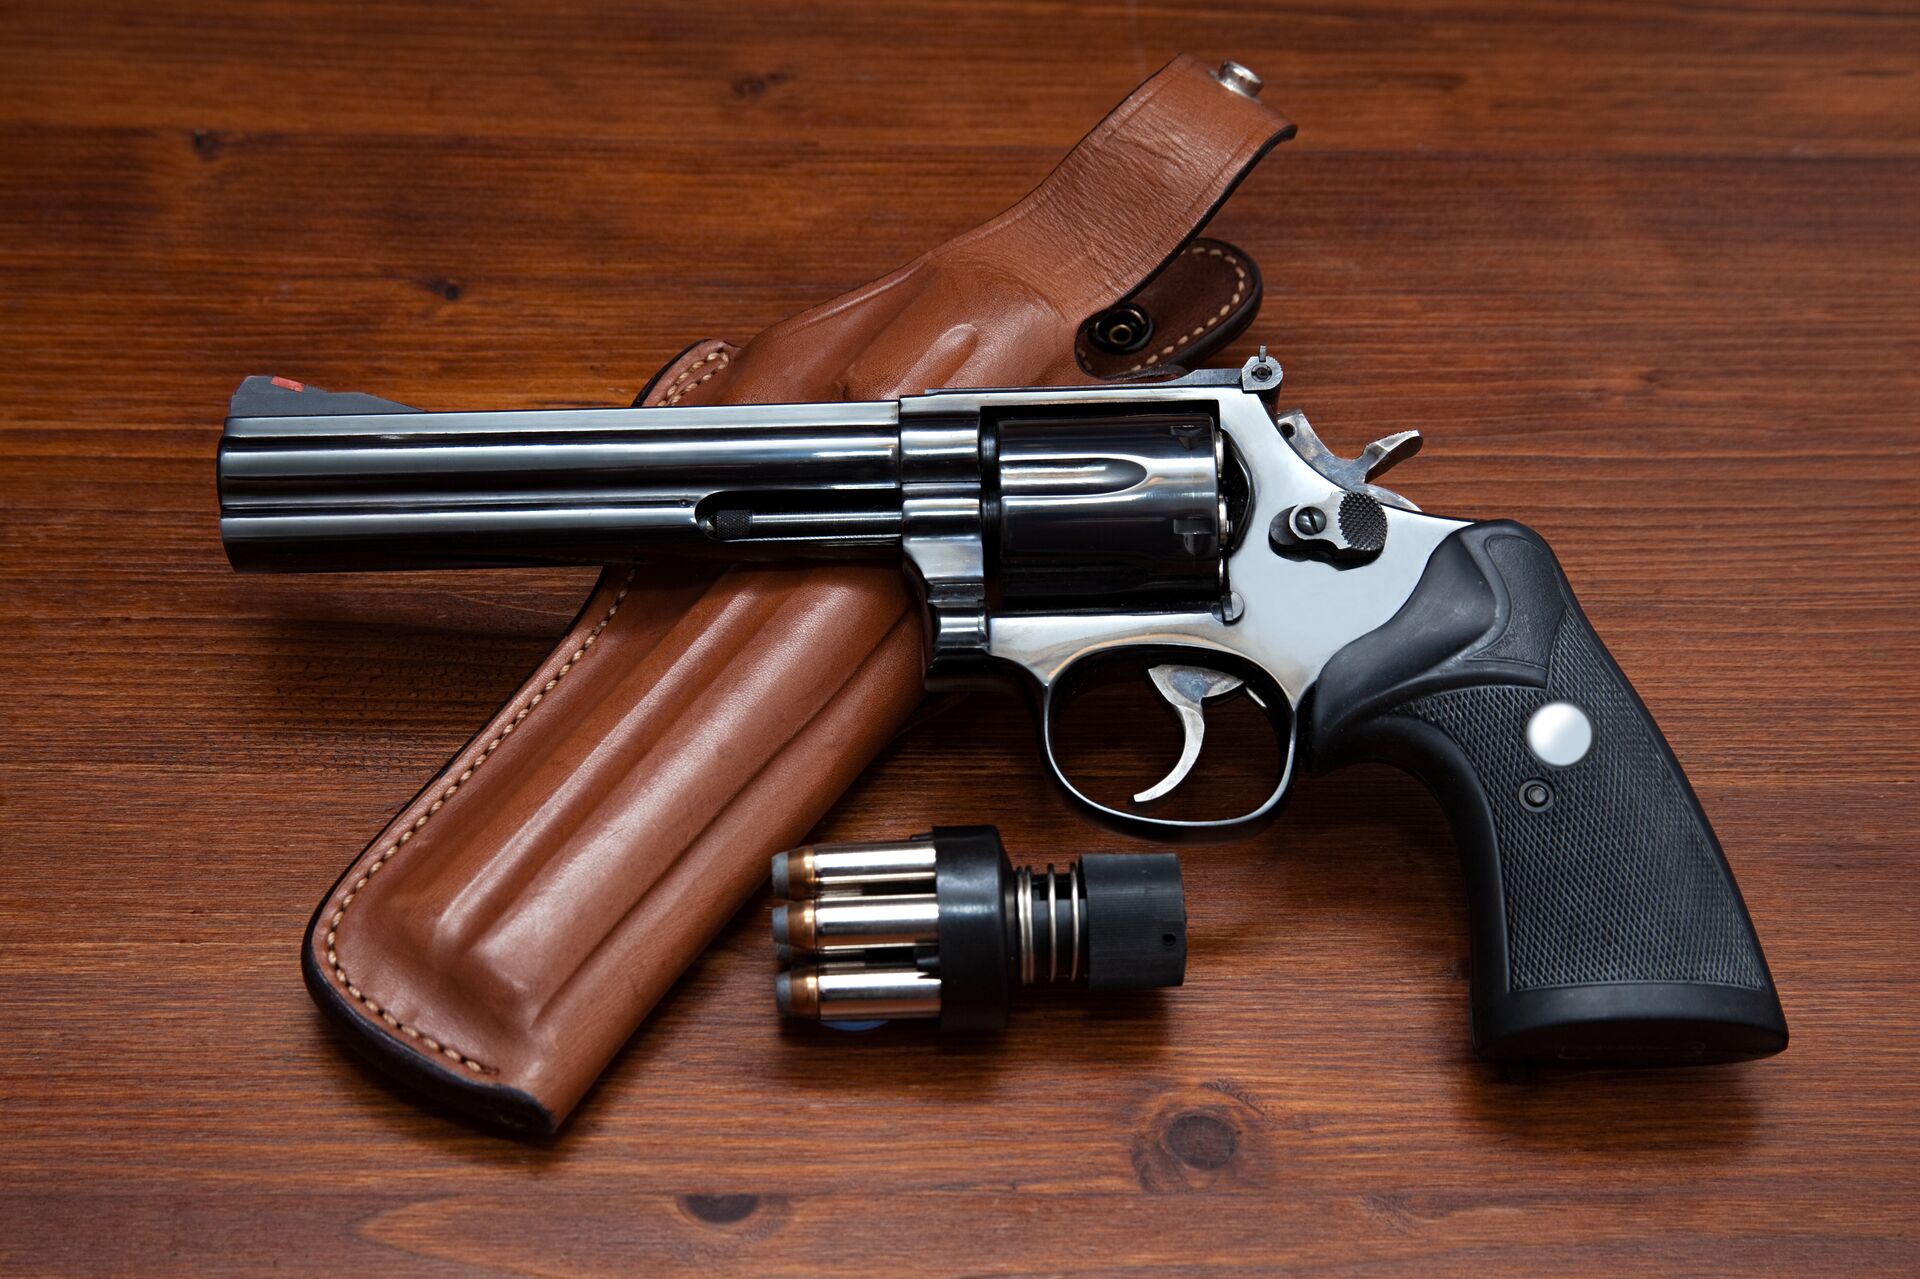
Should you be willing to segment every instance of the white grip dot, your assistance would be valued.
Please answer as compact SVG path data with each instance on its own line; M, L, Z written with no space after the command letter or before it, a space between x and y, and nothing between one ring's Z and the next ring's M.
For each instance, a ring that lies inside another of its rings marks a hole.
M1526 740L1529 748L1538 759L1551 766L1564 767L1577 763L1589 752L1594 738L1593 727L1589 718L1580 708L1569 702L1557 701L1543 706L1534 713L1526 726Z

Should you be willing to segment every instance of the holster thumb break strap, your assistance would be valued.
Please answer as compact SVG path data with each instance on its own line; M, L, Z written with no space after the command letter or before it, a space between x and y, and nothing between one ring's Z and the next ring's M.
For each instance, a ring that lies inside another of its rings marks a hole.
M302 950L306 984L353 1046L428 1095L480 1121L522 1131L553 1132L681 972L764 879L769 853L798 843L907 719L921 698L921 621L899 570L888 567L743 568L725 572L651 564L609 568L559 645L506 704L351 864L319 906ZM645 405L891 398L933 387L1073 384L1189 366L1239 334L1259 305L1259 274L1242 252L1192 235L1291 124L1184 55L1139 87L1013 208L882 279L768 329L742 347L712 340L691 346L648 384ZM1152 328L1147 342L1117 343L1097 322L1123 301Z

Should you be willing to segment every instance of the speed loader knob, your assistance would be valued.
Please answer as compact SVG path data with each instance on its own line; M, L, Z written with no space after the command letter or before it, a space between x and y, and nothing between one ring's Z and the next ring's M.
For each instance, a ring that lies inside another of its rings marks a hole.
M904 842L817 844L774 856L772 870L776 898L772 929L782 968L776 978L776 1001L781 1014L830 1022L862 1022L900 1018L938 1018L943 1030L995 1029L1004 1025L1013 986L1063 982L1091 989L1142 989L1182 985L1186 954L1186 919L1178 859L1174 854L1091 855L1042 872L1012 867L994 827L942 827Z

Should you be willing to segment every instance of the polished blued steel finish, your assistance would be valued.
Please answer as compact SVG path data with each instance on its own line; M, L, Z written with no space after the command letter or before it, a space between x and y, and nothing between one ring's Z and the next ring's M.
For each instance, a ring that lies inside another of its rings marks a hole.
M424 413L311 390L278 394L248 385L236 396L218 454L223 538L235 566L244 569L364 569L619 562L659 549L751 558L906 546L936 602L984 610L985 540L996 540L1007 599L1207 600L1219 585L1220 541L1219 434L1205 411L998 422L982 413L903 412L901 402L627 410ZM327 412L344 397L354 412Z
M1043 752L1056 781L1088 812L1136 834L1213 834L1273 815L1292 775L1296 710L1334 653L1388 621L1411 594L1435 547L1463 524L1422 515L1372 478L1418 446L1410 432L1385 438L1351 460L1331 453L1299 412L1273 412L1281 368L1262 352L1238 370L1206 370L1175 382L1051 389L939 391L890 402L428 414L366 395L329 393L264 378L248 379L233 399L219 457L223 539L236 568L262 571L619 562L653 553L759 559L892 553L903 561L924 603L927 682L935 687L1000 671L1023 674L1040 693ZM1055 749L1060 709L1111 660L1149 660L1155 688L1181 716L1187 747L1169 775L1123 808L1096 801L1067 777ZM1194 768L1205 703L1242 689L1260 705L1283 744L1273 790L1249 809L1212 820L1167 819L1142 810L1180 786Z
M785 406L781 411L739 408L422 413L396 406L381 412L313 413L306 402L335 398L320 391L269 397L242 387L218 453L222 536L233 564L243 570L331 570L618 562L652 548L684 553L725 543L728 556L752 556L756 544L775 543L787 555L795 542L824 541L838 548L896 544L900 532L898 411L893 403Z
M1221 499L1220 436L1205 413L1195 412L1070 421L1052 419L1002 420L997 427L998 514L996 567L1004 600L1017 605L1127 600L1140 604L1212 601L1220 591L1221 543L1228 537Z

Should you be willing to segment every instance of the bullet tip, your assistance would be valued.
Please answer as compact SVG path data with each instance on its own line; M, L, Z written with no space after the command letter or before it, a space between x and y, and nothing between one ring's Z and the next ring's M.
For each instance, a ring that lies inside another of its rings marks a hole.
M787 972L782 972L776 975L775 984L776 1007L781 1015L792 1015L791 982L791 975Z
M788 907L784 904L775 907L772 914L772 933L774 942L778 946L789 946Z
M783 899L789 896L789 888L788 853L783 852L774 855L772 859L772 887L774 897Z

